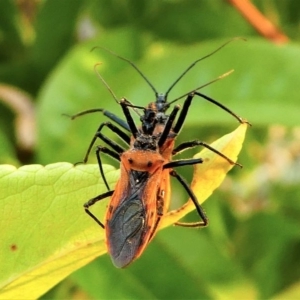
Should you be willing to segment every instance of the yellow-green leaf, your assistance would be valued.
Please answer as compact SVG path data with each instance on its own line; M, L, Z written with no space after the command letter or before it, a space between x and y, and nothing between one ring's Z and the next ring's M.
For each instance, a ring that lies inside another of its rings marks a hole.
M193 180L191 184L191 187L197 198L200 204L204 202L223 181L227 172L234 166L223 158L206 148L201 151L202 152L196 154L193 158L201 158L205 161L201 164L196 164L194 171ZM225 155L235 162L237 161L237 157L242 147L242 146L248 124L241 124L236 130L222 137L210 145L212 147ZM162 219L160 228L163 228L171 224L173 224L190 212L196 208L190 198L181 208L172 211Z
M71 273L106 252L104 237L104 231L90 218L84 213L83 204L89 199L106 191L99 174L98 165L83 165L75 167L68 163L56 163L44 167L40 165L31 165L18 168L7 165L0 166L0 176L1 188L0 199L2 208L0 212L1 238L0 259L1 263L0 284L0 299L37 298ZM207 149L194 156L204 158L204 164L196 164L192 188L201 204L222 181L227 173L232 167L227 161ZM210 145L235 161L242 145L247 125L241 125L238 129ZM195 208L190 199L184 207L175 213L171 212L164 218L161 228L174 223ZM118 179L119 172L110 166L105 166L105 172L109 184L113 187ZM102 221L108 199L99 202L91 209Z
M9 165L0 165L0 173L1 191L0 195L1 207L0 216L1 236L0 259L1 263L0 282L0 299L30 299L37 298L68 275L97 257L106 251L104 240L104 232L94 221L85 214L83 207L84 202L95 196L104 192L105 188L99 176L99 170L97 165L83 165L75 167L68 163L58 163L45 166L37 165L24 166L18 169ZM108 181L113 187L119 174L113 167L105 166ZM92 208L99 218L103 217L108 198Z

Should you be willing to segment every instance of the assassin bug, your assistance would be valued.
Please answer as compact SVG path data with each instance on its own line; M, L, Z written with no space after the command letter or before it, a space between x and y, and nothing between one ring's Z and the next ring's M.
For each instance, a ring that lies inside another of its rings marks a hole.
M94 219L100 226L106 230L106 237L107 247L115 267L124 267L140 256L154 235L161 219L168 211L170 199L170 175L176 178L184 188L193 202L202 221L189 224L177 222L176 225L196 227L202 227L208 225L208 219L194 194L185 181L173 168L201 163L203 159L189 159L172 161L172 157L182 151L198 146L204 146L224 158L231 164L239 165L205 143L198 140L182 143L175 148L175 139L183 125L194 96L199 96L223 109L232 115L241 123L246 122L220 103L207 96L196 91L201 87L176 99L171 102L167 102L167 96L176 83L198 62L218 51L228 43L226 43L210 54L197 60L186 69L164 94L159 94L154 87L136 66L128 60L113 53L111 53L131 64L143 77L155 93L156 101L151 103L146 107L135 106L124 98L119 101L102 77L98 74L116 101L122 108L126 121L122 120L114 114L103 109L96 109L88 110L72 116L72 119L82 115L99 111L122 128L122 129L109 122L102 123L93 137L83 162L87 162L91 150L98 137L111 148L97 146L96 155L101 175L108 191L89 200L84 206L86 213ZM120 163L121 174L114 191L110 190L103 171L100 153L104 153L121 162ZM90 206L107 197L111 197L105 217L105 225L89 210ZM105 126L118 135L130 148L126 150L100 132ZM165 114L171 104L186 96L182 109L177 119L176 117L180 107L176 105L169 116ZM137 128L130 112L130 108L135 110L142 109L143 113L140 117L141 127ZM130 131L129 137L123 130Z

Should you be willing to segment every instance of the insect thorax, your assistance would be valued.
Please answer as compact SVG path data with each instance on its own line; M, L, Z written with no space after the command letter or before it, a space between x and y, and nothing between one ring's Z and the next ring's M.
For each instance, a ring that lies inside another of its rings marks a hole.
M144 134L145 133L140 133L134 141L133 146L134 149L139 150L144 150L157 151L158 147L157 141L158 143L158 137L154 135Z

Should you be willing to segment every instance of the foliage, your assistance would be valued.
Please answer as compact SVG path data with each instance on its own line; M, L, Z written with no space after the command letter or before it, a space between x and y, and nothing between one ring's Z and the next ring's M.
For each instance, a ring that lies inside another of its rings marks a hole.
M164 299L195 298L202 299L249 298L272 298L283 299L300 298L300 273L299 269L300 231L299 155L300 151L298 94L299 46L299 3L295 1L253 1L264 14L294 41L278 46L261 38L249 24L227 1L133 1L73 0L23 1L1 0L0 5L0 91L0 163L19 166L26 164L50 164L65 161L73 163L81 160L94 133L104 118L101 114L94 114L72 121L61 114L73 114L86 109L102 107L121 115L120 109L93 70L94 65L101 62L97 69L118 97L124 96L137 105L145 105L153 100L154 96L148 85L130 65L101 49L90 50L96 46L103 46L135 62L159 91L165 91L193 61L211 52L230 39L237 36L246 37L247 43L240 40L232 42L217 53L196 65L173 89L169 97L171 101L233 69L234 73L218 82L205 87L202 92L216 99L253 124L248 131L247 138L238 161L244 166L242 170L234 167L221 186L204 205L210 220L210 227L200 230L172 227L160 231L140 259L125 270L118 270L113 267L108 256L104 254L88 265L85 260L72 262L73 256L63 257L59 266L53 267L57 278L64 278L64 266L71 264L85 265L44 295L44 299L81 298L155 298ZM24 270L22 262L31 262L37 257L50 261L54 254L68 252L61 245L73 235L78 243L90 237L102 240L103 232L83 213L82 204L102 190L96 165L74 167L61 162L54 176L39 182L42 191L31 189L29 178L36 183L45 168L34 165L18 169L15 184L16 190L24 188L34 203L22 212L20 205L4 194L10 187L3 183L15 168L1 165L1 198L3 210L2 226L3 230L1 255L9 254L0 260L15 267L15 274L0 273L2 282L9 282ZM178 138L178 142L197 138L209 142L217 139L235 128L234 120L215 106L195 97L184 129ZM55 188L54 178L68 174L69 169L76 170L65 189L73 189L69 202L58 196L49 207L49 200ZM188 199L181 188L173 185L172 202L175 209ZM36 113L36 135L27 116L34 110L23 98L31 100ZM46 247L49 236L55 236L57 253L53 253ZM192 175L190 167L180 169L180 173L190 182ZM103 246L93 243L95 254L90 260L104 252ZM43 289L38 279L31 288L46 291L54 282ZM31 231L36 237L35 244L25 244ZM22 252L14 243L14 237L23 240ZM186 220L195 220L197 214L191 213ZM75 229L79 231L83 223L87 227L75 236ZM24 144L23 130L30 143ZM104 206L99 205L96 209L103 213ZM97 162L92 154L89 162ZM109 181L116 182L116 174ZM192 150L186 157L192 157ZM8 232L15 232L9 238Z
M90 222L86 222L86 215L82 214L82 207L80 203L84 197L91 198L96 195L106 192L105 184L99 177L99 170L96 164L92 165L74 166L68 163L58 163L45 166L37 165L24 166L17 169L11 165L2 166L2 176L1 181L4 188L1 195L3 207L0 217L4 224L9 224L11 220L15 220L9 227L2 236L2 243L8 246L1 249L0 255L3 259L1 284L2 286L1 298L36 298L70 274L93 260L106 251L103 229L99 234L99 228ZM195 174L194 179L196 186L191 185L199 202L202 203L224 179L225 175L233 166L205 149L198 155L209 163L195 167ZM243 142L247 125L243 123L238 129L215 142L212 147L235 160ZM170 226L194 209L191 199L180 212L171 211L161 222L162 227ZM105 174L110 186L114 186L119 176L119 171L105 165ZM107 206L108 198L92 208L93 212L102 220ZM34 252L29 245L36 245ZM58 234L61 229L65 230L63 234ZM7 283L7 277L11 278ZM13 206L17 209L11 210ZM43 234L44 239L40 240ZM20 228L24 228L21 232Z

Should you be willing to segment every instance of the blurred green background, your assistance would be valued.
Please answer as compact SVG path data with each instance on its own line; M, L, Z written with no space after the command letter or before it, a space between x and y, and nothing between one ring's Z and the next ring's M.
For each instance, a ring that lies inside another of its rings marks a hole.
M176 86L169 96L170 101L232 69L235 73L201 91L221 102L254 125L249 130L239 161L245 167L241 170L233 169L218 190L204 205L210 220L210 227L200 230L172 227L159 232L140 259L124 270L115 269L106 254L70 276L41 298L48 299L300 299L300 181L299 72L300 68L299 25L300 2L295 0L278 1L262 0L252 1L262 13L291 39L285 45L277 45L262 38L228 1L192 0L145 1L131 0L84 0L18 1L0 0L0 35L0 163L19 165L36 163L45 164L62 161L76 162L81 160L98 125L106 119L101 115L95 114L72 121L61 114L73 114L86 109L102 107L121 115L120 109L94 71L95 64L102 63L97 69L118 97L125 97L137 105L144 106L154 99L153 92L137 72L126 63L100 49L90 50L95 46L104 46L136 63L158 91L164 92L193 61L211 52L233 37L243 36L248 42L234 41L219 52L195 66ZM178 142L196 138L210 142L235 128L237 124L233 118L214 106L196 97ZM173 206L178 207L187 197L181 188L174 185ZM188 167L179 171L191 181L192 169ZM197 214L191 214L190 219L195 220ZM96 162L92 154L89 162ZM108 163L116 164L107 158Z

